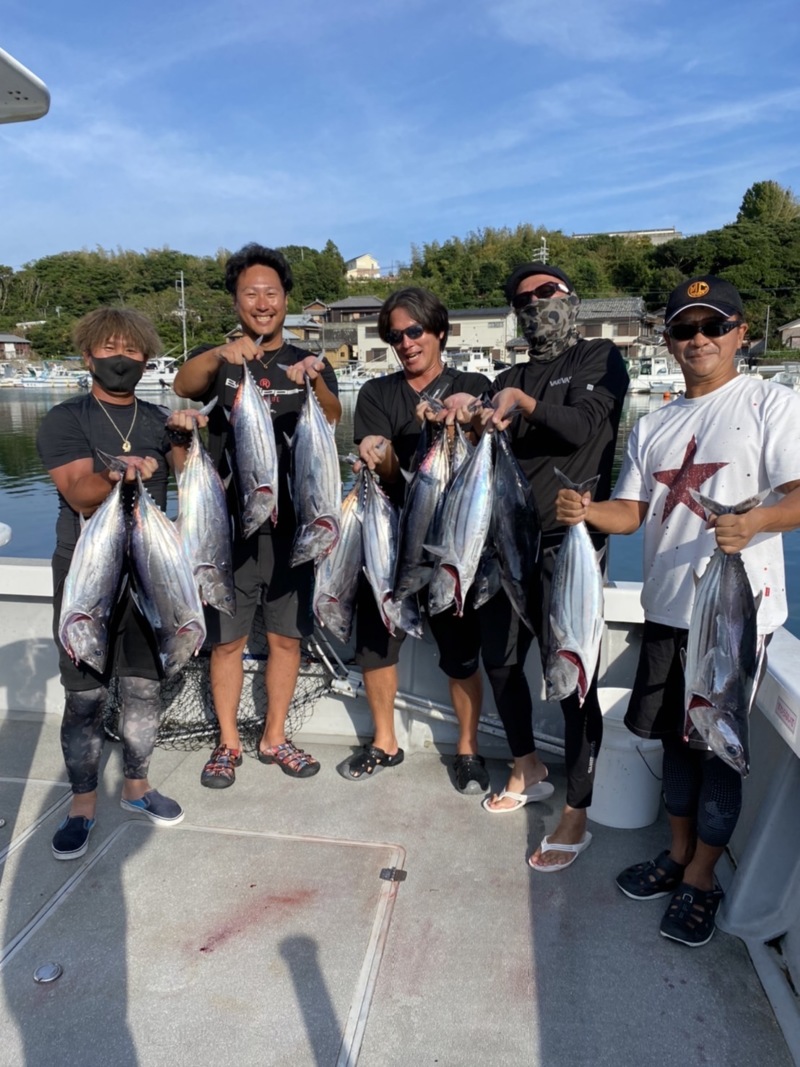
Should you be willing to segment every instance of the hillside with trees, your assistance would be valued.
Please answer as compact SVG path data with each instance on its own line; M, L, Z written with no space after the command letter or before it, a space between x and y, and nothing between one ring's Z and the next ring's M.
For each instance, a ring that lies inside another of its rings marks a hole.
M350 295L370 294L381 298L400 285L421 285L434 290L451 309L503 305L502 283L516 264L537 258L544 238L549 260L567 270L582 298L641 295L651 311L663 307L668 292L685 277L706 272L722 275L737 285L743 296L754 340L763 336L768 305L773 325L800 317L800 202L791 191L772 181L756 182L745 194L735 220L719 229L653 246L644 238L597 236L581 239L525 223L513 229L487 229L410 249L411 261L396 277L349 283L345 277L345 260L330 239L320 251L302 245L281 248L292 266L295 280L289 310L296 313L315 298L329 303ZM230 298L224 288L224 266L228 249L202 258L166 248L139 251L99 249L65 252L28 263L19 272L0 265L0 332L25 333L42 359L72 354L70 335L74 323L83 313L103 303L134 306L154 320L167 350L182 351L182 327L176 283L183 272L188 347L217 340L236 323Z

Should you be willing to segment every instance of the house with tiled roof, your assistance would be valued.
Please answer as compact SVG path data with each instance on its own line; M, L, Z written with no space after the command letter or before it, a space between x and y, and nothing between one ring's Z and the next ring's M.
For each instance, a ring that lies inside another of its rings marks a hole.
M11 334L0 333L0 359L26 359L31 357L31 342L24 338Z
M334 323L356 322L366 316L376 316L383 302L380 298L368 296L352 296L329 304L325 317L327 321Z
M656 319L655 315L648 315L643 297L612 297L595 299L582 299L577 321L578 331L584 339L607 338L614 342L626 358L635 359L641 357L643 346L651 346L656 340L653 329Z

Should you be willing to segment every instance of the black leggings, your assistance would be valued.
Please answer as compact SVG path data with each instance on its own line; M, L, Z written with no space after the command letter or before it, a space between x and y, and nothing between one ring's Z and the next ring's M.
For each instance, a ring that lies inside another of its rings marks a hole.
M523 666L534 637L514 611L505 593L501 591L479 611L484 665L493 693L497 710L504 727L512 755L516 758L535 752L532 718L533 704ZM591 804L596 761L602 740L603 722L597 694L597 672L581 707L576 693L560 702L565 724L565 760L567 779L567 805L582 810ZM551 550L543 554L542 569L532 596L532 617L536 626L543 672L546 666L549 637L549 609L552 574L555 562L555 552Z
M87 691L67 692L61 728L61 746L73 794L91 793L97 788L99 767L104 742L103 713L109 692L104 686ZM126 779L146 779L156 739L161 712L160 681L140 678L124 677L119 679L122 701L123 774Z
M694 749L682 741L670 739L661 741L664 749L663 772L663 787L666 810L671 816L695 819L698 840L711 847L725 847L729 842L735 828L742 806L742 776L722 760L707 751Z
M565 726L565 762L567 778L567 805L577 809L587 808L591 803L596 760L602 739L602 719L595 680L590 688L581 708L576 693L561 702ZM512 755L519 758L536 750L532 721L532 699L522 663L512 667L486 668L498 712L503 723Z

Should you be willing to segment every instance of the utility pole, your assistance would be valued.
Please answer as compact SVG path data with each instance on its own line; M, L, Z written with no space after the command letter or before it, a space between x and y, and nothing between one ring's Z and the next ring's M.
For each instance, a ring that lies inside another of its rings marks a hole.
M548 260L548 249L547 244L546 237L542 236L539 254L539 262L546 264Z
M764 355L766 356L768 349L769 322L770 314L770 306L768 303L766 311L766 320L764 340Z
M179 315L181 319L182 329L183 353L184 360L187 354L187 338L186 315L184 280L184 274L181 270L178 275L178 280L176 280L175 285L179 295Z

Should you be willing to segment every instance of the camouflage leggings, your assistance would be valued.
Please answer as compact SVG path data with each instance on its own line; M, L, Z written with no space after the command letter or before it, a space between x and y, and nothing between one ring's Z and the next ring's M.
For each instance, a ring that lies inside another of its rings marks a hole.
M76 794L92 792L97 788L99 767L104 742L103 717L108 691L104 686L87 691L67 692L61 728L61 746L72 790ZM157 680L125 677L119 680L122 702L123 775L126 779L147 779L149 764L155 743L161 713L160 684Z

